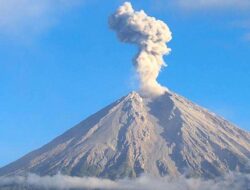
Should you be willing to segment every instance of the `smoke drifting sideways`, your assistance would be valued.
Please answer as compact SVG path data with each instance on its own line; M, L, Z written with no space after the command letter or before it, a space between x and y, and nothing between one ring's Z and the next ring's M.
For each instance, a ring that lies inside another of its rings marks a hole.
M58 189L62 190L73 189L91 189L114 190L155 190L153 189L162 190L226 190L246 190L250 189L250 174L229 173L223 177L212 180L203 180L200 178L186 178L185 176L181 176L177 178L173 178L169 176L160 178L151 177L145 175L135 179L122 179L114 181L108 179L104 179L92 177L75 177L67 176L59 174L54 176L45 176L41 177L34 174L30 174L25 177L20 176L12 177L0 177L0 189L9 187L13 187L23 189L33 189L31 190L40 189L38 190L45 189Z
M122 6L118 8L114 14L110 16L109 21L110 28L116 32L118 37L122 42L134 44L138 45L139 49L138 53L134 59L134 65L138 74L139 79L140 83L140 93L143 95L160 95L167 91L167 88L162 86L157 82L157 78L162 67L167 65L163 61L163 56L170 53L171 49L167 47L166 43L172 39L172 35L170 30L166 24L162 21L149 16L142 10L140 11L135 11L132 6L130 2L125 2Z

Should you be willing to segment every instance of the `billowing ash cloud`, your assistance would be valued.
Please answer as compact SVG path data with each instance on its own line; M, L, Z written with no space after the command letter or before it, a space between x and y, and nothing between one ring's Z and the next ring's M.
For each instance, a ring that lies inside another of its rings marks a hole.
M135 11L132 6L129 2L125 2L109 19L109 24L112 29L117 32L118 37L122 42L136 44L139 48L139 52L135 58L134 63L136 70L139 75L140 85L140 89L143 94L162 94L166 89L159 84L156 80L162 67L166 65L165 64L163 58L164 55L169 53L171 49L167 47L166 43L170 41L172 37L169 29L167 25L162 21L149 16L142 10L140 11Z
M26 186L33 190L37 188L40 189L72 189L85 188L89 189L118 190L180 190L242 190L246 190L250 188L250 174L230 173L223 177L212 180L203 180L199 178L186 178L185 176L181 176L178 178L165 177L163 178L156 178L147 176L143 176L135 179L123 179L115 181L110 180L106 179L102 179L93 177L75 177L60 175L60 174L53 176L46 176L42 177L32 174L31 174L26 177L20 177L22 176L0 178L0 188L4 186L15 184L24 187Z

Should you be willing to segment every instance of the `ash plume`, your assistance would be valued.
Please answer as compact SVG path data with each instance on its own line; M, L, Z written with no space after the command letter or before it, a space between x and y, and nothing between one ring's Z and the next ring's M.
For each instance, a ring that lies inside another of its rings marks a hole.
M163 87L157 82L157 78L162 67L167 65L163 61L163 56L169 53L171 49L167 47L166 43L170 41L172 38L171 32L167 25L162 21L149 16L142 10L140 11L135 11L132 6L130 2L125 2L122 6L118 8L114 14L109 18L109 24L111 29L117 32L118 37L122 42L134 44L138 45L139 51L134 60L134 65L138 74L140 83L140 91L142 95L159 95L164 93L168 88Z

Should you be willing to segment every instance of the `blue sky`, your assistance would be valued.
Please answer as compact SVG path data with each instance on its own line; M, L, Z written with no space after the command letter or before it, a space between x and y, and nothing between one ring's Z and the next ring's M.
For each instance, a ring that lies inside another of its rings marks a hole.
M0 167L15 160L26 153L46 143L55 137L106 105L135 89L136 85L133 79L132 59L136 53L136 46L120 43L113 32L108 27L107 18L123 1L79 0L68 1L64 0L0 0ZM159 82L178 93L222 116L246 130L250 131L250 2L246 0L223 0L219 3L213 0L176 0L140 1L131 1L136 9L144 9L149 15L154 16L166 22L173 33L173 40L168 44L172 50L171 55L164 57L168 67L163 70L159 77Z

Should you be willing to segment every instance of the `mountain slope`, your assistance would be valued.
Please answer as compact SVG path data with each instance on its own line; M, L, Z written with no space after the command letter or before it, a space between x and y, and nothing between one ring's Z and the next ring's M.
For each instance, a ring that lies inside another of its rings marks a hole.
M246 173L250 173L250 133L237 128L228 122L212 113L196 105L182 97L172 92L167 92L163 96L155 98L143 98L137 93L133 92L93 115L43 147L0 169L0 175L22 175L29 172L35 173L41 175L53 175L59 172L69 175L76 176L92 176L107 177L112 179L126 177L135 177L143 173L149 173L156 176L187 174L192 176L213 177L221 175L229 171L238 171Z

